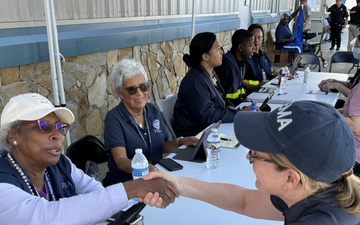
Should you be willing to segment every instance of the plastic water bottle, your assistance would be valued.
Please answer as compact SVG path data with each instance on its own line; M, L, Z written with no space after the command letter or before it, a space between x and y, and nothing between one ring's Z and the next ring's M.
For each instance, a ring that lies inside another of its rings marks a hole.
M262 82L266 82L267 76L266 78L266 74L263 68L261 71L263 80L262 81Z
M307 66L304 72L304 76L303 83L306 83L304 84L308 83L310 74L310 71L309 66Z
M141 178L149 173L149 166L148 161L144 155L142 153L142 148L141 150L140 148L135 150L135 154L131 162L132 172L133 180ZM134 204L138 202L138 199L136 198L132 198L131 200Z
M207 152L206 167L209 169L216 169L219 167L220 163L220 158L219 154L220 150L220 137L218 133L217 128L212 128L210 133L207 139Z
M144 155L142 153L142 149L136 149L135 152L136 153L131 162L132 171L133 179L138 179L148 174L149 172L149 166L148 161Z
M282 71L281 77L280 80L279 94L281 95L282 94L286 94L287 92L287 84L289 73L289 71L287 67L285 67Z
M252 105L251 107L251 111L257 112L257 108L256 105Z

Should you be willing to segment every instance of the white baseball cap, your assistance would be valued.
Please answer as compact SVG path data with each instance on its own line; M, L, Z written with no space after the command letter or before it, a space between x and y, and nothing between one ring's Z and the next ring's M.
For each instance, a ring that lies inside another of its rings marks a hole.
M74 122L74 116L72 112L68 109L64 107L55 107L48 99L41 95L36 93L28 93L26 94L21 94L11 98L5 106L3 111L1 115L1 121L0 125L2 126L6 125L15 121L28 121L37 120L49 114L50 113L54 112L60 121L70 124Z

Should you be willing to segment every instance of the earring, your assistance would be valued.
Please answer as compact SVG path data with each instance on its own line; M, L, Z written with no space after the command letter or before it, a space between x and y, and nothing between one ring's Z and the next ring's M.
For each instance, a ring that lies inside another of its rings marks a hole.
M284 190L287 191L287 186L284 186Z
M14 145L17 145L17 141L15 139L13 142Z

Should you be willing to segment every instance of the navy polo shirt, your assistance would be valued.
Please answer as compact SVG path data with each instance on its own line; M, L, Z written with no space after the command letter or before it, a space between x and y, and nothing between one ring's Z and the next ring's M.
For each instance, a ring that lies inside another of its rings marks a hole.
M146 111L146 127L141 128L132 121L130 113L127 110L123 102L120 102L117 106L108 112L105 119L104 134L104 139L105 149L109 154L108 166L109 170L104 181L108 187L108 185L129 180L132 180L132 174L119 170L110 152L111 149L115 147L122 147L126 148L127 158L132 159L135 154L135 149L140 148L142 149L144 154L151 164L156 164L159 159L161 159L165 143L169 137L164 123L160 113L154 105L148 102L145 107Z
M327 225L356 225L360 224L360 216L348 213L338 205L335 201L336 196L337 192L337 188L333 188L314 195L307 198L297 203L289 208L283 200L276 196L271 196L271 200L273 204L277 209L283 213L284 217L284 225Z
M292 37L292 33L289 28L288 25L280 23L279 22L275 32L276 43L275 44L276 49L280 49L285 45L288 43L278 43L277 40L284 39L288 39Z

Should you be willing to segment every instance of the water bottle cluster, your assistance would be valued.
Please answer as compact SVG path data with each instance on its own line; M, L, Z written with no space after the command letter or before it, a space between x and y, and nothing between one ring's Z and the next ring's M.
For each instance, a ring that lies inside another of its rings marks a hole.
M278 75L280 76L279 81L279 92L280 96L282 94L286 94L287 92L287 83L289 75L289 71L288 67L284 67L283 69L282 67L281 73Z

